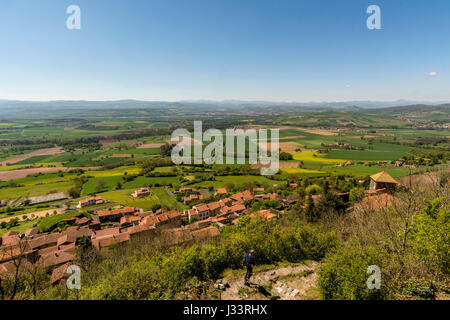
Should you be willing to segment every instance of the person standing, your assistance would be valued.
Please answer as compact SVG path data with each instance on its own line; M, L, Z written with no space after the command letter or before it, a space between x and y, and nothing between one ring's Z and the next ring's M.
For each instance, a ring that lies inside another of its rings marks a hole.
M254 269L255 263L254 250L250 250L250 252L245 255L244 260L244 265L246 268L246 272L244 280L244 285L249 286L249 280L252 275L253 267Z

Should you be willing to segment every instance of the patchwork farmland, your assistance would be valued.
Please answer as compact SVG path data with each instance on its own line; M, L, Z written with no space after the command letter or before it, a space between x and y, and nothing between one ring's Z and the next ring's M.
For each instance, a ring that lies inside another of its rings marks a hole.
M139 248L149 241L156 241L157 245L188 246L215 240L229 241L230 234L245 232L245 228L274 228L270 233L260 231L264 239L282 230L304 230L330 224L326 213L350 217L367 205L379 200L386 204L393 196L383 187L373 189L372 185L384 186L383 181L372 181L374 177L389 177L399 195L409 183L419 186L422 176L429 190L437 183L441 191L448 183L449 167L450 131L447 125L431 118L423 123L412 116L409 121L400 120L401 114L385 111L382 116L364 112L325 111L291 114L281 112L268 121L266 115L257 115L249 122L247 114L233 115L233 127L248 129L279 129L279 172L270 176L261 175L261 164L249 164L250 151L243 153L245 164L190 164L174 165L170 157L174 146L170 137L173 130L182 127L191 128L193 119L202 119L208 128L217 127L224 133L231 122L225 117L210 118L195 114L186 114L181 118L166 114L172 121L163 121L134 117L116 109L109 120L93 121L89 112L84 120L10 120L0 131L0 235L6 244L18 238L33 242L33 237L43 236L49 243L69 241L70 250L60 245L55 252L67 258L67 262L74 260L81 238L88 237L93 251L108 260L109 249L122 247ZM53 285L65 280L57 272L64 264L47 262L46 273ZM263 149L265 142L246 139L246 150L253 144ZM208 145L191 138L204 152ZM40 248L37 252L44 259L47 248ZM117 113L129 118L117 121ZM259 244L266 244L266 240L259 240Z

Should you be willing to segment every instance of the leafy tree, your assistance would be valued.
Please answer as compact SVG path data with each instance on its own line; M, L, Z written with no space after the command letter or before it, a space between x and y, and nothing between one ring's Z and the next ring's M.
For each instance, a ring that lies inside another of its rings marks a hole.
M225 187L228 193L230 193L234 191L235 187L234 183L230 182L229 182L227 183L226 183Z
M355 187L350 190L349 196L349 200L354 203L361 201L364 197L365 195L365 191L363 188L359 187Z
M307 195L314 195L319 194L323 192L323 189L319 186L315 184L311 185L310 185L305 188L305 191Z
M93 247L91 239L88 237L83 237L77 240L78 247L77 247L75 260L79 263L84 270L88 270L90 266L100 261L100 255L97 249Z
M103 190L106 185L106 182L104 180L100 180L97 185L96 187L96 191L99 192Z
M162 205L161 207L161 204L154 204L151 209L154 213L156 211L160 209L161 209Z
M69 190L69 196L72 198L79 198L81 193L81 190L75 187L74 187Z
M285 152L281 152L279 156L279 159L283 161L293 160L293 157L291 153Z

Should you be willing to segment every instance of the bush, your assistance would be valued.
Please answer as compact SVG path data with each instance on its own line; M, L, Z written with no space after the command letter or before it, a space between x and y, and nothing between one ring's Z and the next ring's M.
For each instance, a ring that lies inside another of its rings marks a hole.
M350 201L355 203L360 201L364 198L365 192L365 191L363 188L359 187L355 187L350 190L349 199Z
M319 286L321 297L325 299L369 300L385 298L386 293L385 286L383 286L383 275L381 279L381 289L369 289L367 286L367 281L370 275L367 272L367 268L372 265L382 266L383 251L380 248L372 246L363 247L353 244L353 245L328 255L323 262L319 272Z
M428 206L419 214L415 220L415 228L412 234L412 247L413 249L431 270L438 270L444 274L450 274L450 210L444 209L442 203L443 199L438 198L431 201L427 201Z
M279 156L279 159L283 161L292 160L293 160L293 158L292 154L291 154L287 152L281 152Z
M307 187L306 187L305 191L307 195L312 195L319 194L323 192L323 189L319 186L314 184Z
M160 209L161 209L161 205L159 204L154 204L151 209L154 213L155 212Z
M403 288L403 294L409 296L416 296L425 299L434 299L436 295L437 287L430 281L425 279L411 278L405 284Z

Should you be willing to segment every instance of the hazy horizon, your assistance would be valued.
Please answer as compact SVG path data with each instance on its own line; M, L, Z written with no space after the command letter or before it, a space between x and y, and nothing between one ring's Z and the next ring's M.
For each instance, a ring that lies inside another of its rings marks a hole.
M192 99L170 100L142 100L133 98L113 99L96 100L74 99L37 100L29 99L25 100L17 99L4 99L0 97L0 102L19 102L44 103L67 102L91 102L93 103L129 101L135 102L168 103L256 103L272 103L295 104L308 104L345 103L401 103L424 104L445 104L450 103L450 100L420 100L422 101L399 98L394 100L372 100L368 99L358 100L315 100L307 101L267 100L253 99L255 100L237 99L216 100L208 99Z

